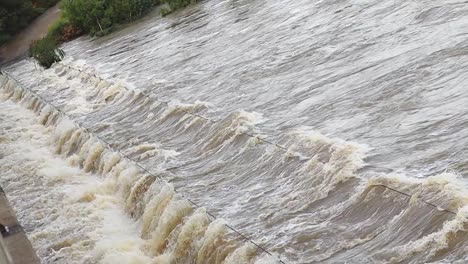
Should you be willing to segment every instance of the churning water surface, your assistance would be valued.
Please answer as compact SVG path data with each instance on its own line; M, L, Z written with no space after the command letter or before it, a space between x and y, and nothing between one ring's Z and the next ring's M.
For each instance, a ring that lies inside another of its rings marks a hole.
M468 262L468 52L468 4L462 1L251 1L212 1L206 1L164 18L154 14L125 29L99 39L81 38L64 45L66 59L47 70L42 70L28 59L9 66L2 81L0 169L7 172L1 179L44 263L199 263L360 263L464 263ZM232 228L252 239L273 256L239 236Z

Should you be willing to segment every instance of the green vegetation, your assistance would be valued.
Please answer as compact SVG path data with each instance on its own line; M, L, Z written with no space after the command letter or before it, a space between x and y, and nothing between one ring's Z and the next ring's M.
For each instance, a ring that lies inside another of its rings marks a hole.
M69 21L64 17L62 16L50 26L48 30L48 36L50 36L57 40L58 39L62 37L63 32L69 23Z
M83 34L83 31L80 29L71 25L67 17L63 16L61 16L58 20L53 23L49 28L47 36L52 38L53 39L59 44L69 41Z
M14 35L24 28L29 24L38 16L43 13L46 9L56 4L59 0L39 0L35 1L29 0L0 0L0 45L2 45L12 38L13 34Z
M63 16L67 18L71 25L93 35L97 34L102 35L110 32L115 26L133 21L151 10L152 7L159 4L159 0L63 0L62 4Z
M63 11L63 15L72 26L92 35L104 35L110 32L119 25L131 22L139 18L151 10L154 6L161 5L161 13L163 16L173 12L201 0L63 0L61 6Z
M193 3L199 2L201 0L163 0L163 3L167 4L161 8L161 14L164 16L173 12L177 10L185 7Z
M49 36L47 36L35 42L30 46L30 56L34 57L38 61L40 65L48 69L52 64L61 60L65 54L62 50L58 48L55 40Z

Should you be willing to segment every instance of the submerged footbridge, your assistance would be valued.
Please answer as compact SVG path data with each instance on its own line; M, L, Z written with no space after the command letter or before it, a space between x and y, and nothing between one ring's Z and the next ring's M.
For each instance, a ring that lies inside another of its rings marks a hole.
M260 134L255 134L244 131L238 131L238 133L249 137L261 142L278 148L286 152L290 150L285 146L283 146L277 143L272 142L265 137ZM59 62L62 66L74 71L77 71L87 76L96 78L100 82L106 82L112 85L118 85L117 83L104 79L94 73L90 73L82 70L78 68L74 68L68 65ZM382 187L407 197L410 198L416 194L412 194L401 191L391 187L384 184L379 183L373 184L372 183L368 186L373 187ZM214 120L196 113L197 112L192 112L185 109L180 109L180 111L186 114L203 119L209 122L214 123L219 123L223 120ZM424 200L420 201L427 205L450 214L456 215L456 213L439 205ZM138 92L147 99L156 101L169 107L170 102L161 100L155 96L151 96L143 91ZM127 158L131 160L147 173L152 174L147 170L142 165L128 157ZM42 98L40 99L52 106L58 111L65 115L65 113L52 104ZM165 168L166 171L170 171L178 168L176 167L174 168ZM101 139L107 146L112 147L109 143L102 139ZM300 152L295 155L304 156ZM122 87L129 91L131 91L127 87ZM121 155L126 156L118 150ZM311 159L311 157L307 157L307 159ZM216 218L208 212L212 217ZM189 198L188 200L193 203ZM194 204L198 207L200 206Z
M2 86L12 99L22 103L37 114L42 124L56 131L55 139L56 153L87 172L101 175L115 183L116 193L125 202L124 209L136 222L141 223L141 237L148 243L146 253L151 257L175 259L182 263L195 259L200 263L246 263L298 263L360 261L404 261L413 262L463 259L466 242L464 198L449 190L450 184L439 179L408 181L384 175L364 176L359 174L364 165L360 145L317 135L286 135L276 144L255 131L255 116L244 112L232 113L223 119L213 120L204 116L207 107L203 103L183 104L162 101L153 96L100 77L96 74L60 63L45 71L36 70L31 62L23 62L10 71ZM228 224L219 218L227 219Z

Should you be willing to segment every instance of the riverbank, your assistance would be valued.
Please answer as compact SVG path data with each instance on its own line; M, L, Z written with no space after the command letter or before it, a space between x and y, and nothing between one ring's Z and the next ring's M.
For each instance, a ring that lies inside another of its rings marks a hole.
M15 39L0 49L0 65L24 56L29 49L29 54L37 60L42 67L49 68L52 64L61 60L65 54L58 46L63 43L76 38L84 34L88 34L92 36L101 36L106 35L122 26L137 20L148 13L152 8L157 8L163 17L200 0L170 0L162 1L156 0L128 1L124 6L120 1L98 2L74 1L65 0L60 2L60 8L64 11L62 12L58 9L58 5L50 9L25 30L16 36ZM86 16L83 14L93 14L93 16Z
M0 65L7 63L16 59L21 58L27 56L29 47L32 42L41 38L47 35L48 30L49 26L53 24L60 16L61 12L57 5L48 10L43 14L36 19L32 24L15 36L11 41L1 47L0 48Z

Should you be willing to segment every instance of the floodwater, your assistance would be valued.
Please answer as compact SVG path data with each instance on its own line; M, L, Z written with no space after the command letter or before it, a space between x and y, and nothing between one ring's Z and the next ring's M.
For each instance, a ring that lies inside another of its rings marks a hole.
M84 37L64 45L66 59L44 71L28 59L8 66L2 81L3 100L1 104L2 132L0 168L9 172L1 178L37 250L45 263L99 263L119 260L123 263L277 263L281 260L285 263L468 263L468 92L468 5L461 1L205 1L164 18L154 14L116 33L97 39ZM48 210L23 199L24 195L41 200ZM20 186L41 186L30 191ZM13 170L15 163L28 165ZM254 245L236 232L250 238Z

